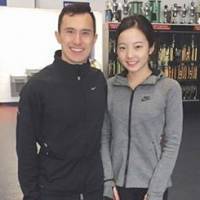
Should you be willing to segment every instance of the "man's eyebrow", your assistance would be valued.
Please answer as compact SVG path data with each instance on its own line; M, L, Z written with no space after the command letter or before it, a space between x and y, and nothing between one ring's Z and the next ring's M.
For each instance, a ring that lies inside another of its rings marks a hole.
M80 31L92 32L92 29L86 28L82 28L84 29L80 29ZM78 30L72 27L65 27L64 30Z
M65 27L64 30L76 30L72 27Z
M85 28L80 30L83 31L92 32L92 29L89 29Z

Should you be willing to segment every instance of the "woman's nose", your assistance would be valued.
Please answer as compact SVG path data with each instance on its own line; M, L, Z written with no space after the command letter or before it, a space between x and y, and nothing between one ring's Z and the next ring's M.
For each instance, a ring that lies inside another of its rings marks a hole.
M128 48L127 51L127 57L130 58L134 56L135 55L135 51L131 48Z

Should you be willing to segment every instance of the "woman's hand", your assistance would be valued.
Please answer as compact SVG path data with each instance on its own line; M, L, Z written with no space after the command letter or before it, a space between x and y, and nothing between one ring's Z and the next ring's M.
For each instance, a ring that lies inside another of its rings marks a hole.
M116 187L113 187L113 200L120 200L120 198Z
M147 193L144 197L144 200L148 200Z

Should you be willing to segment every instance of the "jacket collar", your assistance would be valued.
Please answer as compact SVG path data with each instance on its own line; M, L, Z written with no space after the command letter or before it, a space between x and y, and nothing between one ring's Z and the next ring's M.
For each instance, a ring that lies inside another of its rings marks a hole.
M84 74L88 73L88 72L90 68L90 64L89 59L86 63L80 64L71 64L61 59L61 50L58 50L55 52L53 65L55 66L55 70L60 74L62 74L62 76L68 77L72 79L77 79L77 77L84 76Z
M156 71L153 71L151 75L142 83L139 85L155 85L160 79L165 78L165 77L162 71L158 70L154 70ZM113 85L118 86L127 86L129 87L127 76L127 73L123 72L122 73L117 75L114 77L113 78Z

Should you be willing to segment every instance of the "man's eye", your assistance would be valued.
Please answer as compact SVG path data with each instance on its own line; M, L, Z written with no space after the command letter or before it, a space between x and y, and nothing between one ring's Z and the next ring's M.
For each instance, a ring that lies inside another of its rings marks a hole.
M73 30L67 30L66 33L71 34L73 33Z
M63 31L67 34L73 34L74 32L74 30L72 29L66 29Z
M88 31L84 31L83 30L82 35L86 35L84 36L89 35L90 35L90 32Z

